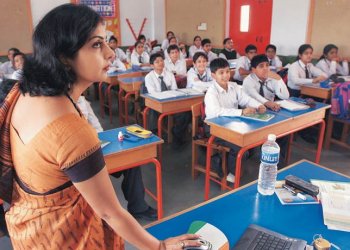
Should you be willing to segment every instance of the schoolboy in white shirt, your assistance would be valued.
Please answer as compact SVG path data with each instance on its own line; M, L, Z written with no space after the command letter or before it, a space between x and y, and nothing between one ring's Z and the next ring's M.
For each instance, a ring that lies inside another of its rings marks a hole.
M111 36L109 39L109 44L110 48L114 50L116 54L116 55L121 61L125 63L127 61L127 57L125 53L122 49L118 48L118 41L116 37L115 36Z
M168 49L169 44L169 40L171 37L175 37L175 36L174 32L170 31L168 31L166 35L166 37L162 42L161 47L163 51L166 51L167 47Z
M203 52L196 52L193 57L193 66L187 73L187 84L186 88L192 88L204 93L206 92L209 87L213 84L213 77L212 79L210 68L208 68L208 59L207 55Z
M150 62L154 69L146 75L145 80L145 88L147 92L151 94L157 92L161 92L169 90L173 90L177 89L177 85L173 74L165 69L164 64L164 57L162 53L156 53L151 55ZM174 149L179 149L186 142L184 140L189 123L191 119L191 115L189 111L184 113L174 115L174 125L172 129L173 139L174 139L173 144ZM150 110L149 117L150 130L155 130L156 126L155 122L158 119L159 113L153 110Z
M12 74L15 70L14 64L14 60L13 55L20 52L17 48L10 48L8 51L8 57L9 61L7 61L1 64L0 67L0 76L3 75L7 75Z
M316 65L316 67L317 67L327 74L328 78L329 77L334 74L345 76L349 75L349 65L347 60L341 60L339 56L338 55L338 47L333 44L329 44L325 46L323 50L323 54L320 59Z
M234 44L232 39L230 38L225 38L223 42L224 47L219 54L219 57L227 60L231 60L236 59L240 57L239 53L234 49Z
M242 88L244 92L265 106L265 107L274 111L280 111L280 105L275 102L275 97L278 97L280 99L289 99L289 93L286 85L278 74L270 71L269 66L269 61L267 56L263 54L254 57L251 61L252 73L250 74L244 79ZM286 136L276 140L281 149L281 155L279 164L284 165L286 158L287 152L288 138L290 137Z
M240 85L241 85L243 80L245 76L249 75L251 72L251 60L257 53L257 49L255 45L249 44L245 49L245 56L241 56L237 61L237 64L234 76L234 80Z
M270 71L269 66L269 61L267 56L262 54L254 57L251 62L252 72L244 79L242 87L245 93L270 109L276 111L280 110L280 106L274 102L276 96L280 99L289 99L289 93L286 85L282 79L279 75L275 73Z
M142 67L143 66L150 66L149 61L150 61L150 57L148 53L144 51L144 45L141 41L137 41L134 46L134 49L131 55L131 64L134 65Z
M204 53L206 53L208 58L208 61L209 63L213 60L217 58L218 58L217 54L215 54L215 53L211 51L212 47L210 39L203 39L202 42L201 42Z
M15 70L10 78L16 80L20 80L22 79L23 71L23 67L26 60L26 58L25 54L21 52L18 52L13 55L13 57Z
M278 56L276 55L276 51L277 49L275 45L271 44L267 45L267 46L265 50L265 53L268 59L269 63L270 70L277 72L283 69L282 63Z
M186 76L187 69L186 68L186 62L185 60L180 58L180 51L178 46L176 45L170 45L167 50L169 56L170 57L165 59L165 68L172 73L177 76Z
M205 103L205 109L206 119L209 119L221 116L239 116L251 114L258 112L262 113L266 112L266 107L243 92L242 88L234 82L229 82L230 76L230 71L228 61L222 58L217 58L210 63L210 67L214 81L213 85L208 88L204 101ZM224 146L230 147L230 150L227 163L227 171L228 169L227 181L234 182L235 165L236 161L236 156L240 148L233 144L216 137L216 142ZM240 109L238 106L244 107ZM207 127L205 131L209 131Z

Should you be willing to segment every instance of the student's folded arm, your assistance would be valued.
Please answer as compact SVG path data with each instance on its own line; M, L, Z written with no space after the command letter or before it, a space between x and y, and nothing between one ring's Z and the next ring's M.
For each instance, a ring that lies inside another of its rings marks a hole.
M229 108L225 108L221 107L217 96L211 93L206 92L208 93L205 96L206 115L208 119L221 116L241 116L242 114L242 109Z
M278 80L276 85L275 86L275 92L278 98L284 100L284 99L288 99L290 95L289 96L289 92L288 89L286 85L282 79L281 79L279 80Z
M327 78L328 78L328 75L320 69L314 66L312 66L311 69L311 74L317 76L315 77L323 76Z
M261 103L248 95L243 91L243 89L237 86L236 85L237 96L239 105L244 107L248 107L257 108L261 105Z
M339 69L340 67L339 71L341 72L341 74L346 76L349 75L349 66L348 61L344 61L343 60L342 65L338 65Z
M134 65L140 66L141 64L138 59L135 55L132 55L131 58L131 64Z
M219 53L219 58L227 59L225 55L223 53Z
M247 75L251 74L250 73L250 71L243 69L245 68L240 67L238 70L240 75L242 76Z

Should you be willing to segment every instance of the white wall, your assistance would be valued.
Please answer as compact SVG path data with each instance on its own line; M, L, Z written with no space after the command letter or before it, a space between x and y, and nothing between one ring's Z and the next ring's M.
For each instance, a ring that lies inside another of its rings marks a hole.
M31 7L33 23L33 27L35 27L44 15L46 14L52 9L58 6L66 3L70 3L70 0L31 0Z
M126 21L128 17L137 36L140 29L144 18L148 18L142 32L147 38L156 39L160 42L164 39L165 35L165 0L120 0L120 7L121 45L125 46L134 44L135 40L129 27ZM44 15L52 9L62 4L68 3L72 2L69 0L31 0L31 4L33 23L34 28Z
M306 39L308 20L310 4L310 0L273 0L273 8L272 19L271 36L270 43L277 45L277 53L283 55L296 55L300 45L305 43Z

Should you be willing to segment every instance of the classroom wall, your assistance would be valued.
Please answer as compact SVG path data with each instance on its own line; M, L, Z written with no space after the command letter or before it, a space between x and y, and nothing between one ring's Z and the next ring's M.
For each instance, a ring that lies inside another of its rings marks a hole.
M192 44L195 35L199 35L203 38L210 38L214 47L222 47L222 42L225 36L226 10L226 0L193 0L189 1L185 0L165 0L166 16L166 30L172 30L180 40L188 44ZM207 23L207 30L199 31L197 28L201 23Z
M298 48L301 44L305 43L307 34L308 20L310 4L310 0L274 0L273 3L272 24L271 31L271 37L270 42L276 45L278 50L277 53L283 55L297 55Z
M33 23L33 27L35 27L45 14L46 14L51 10L56 7L63 4L69 3L72 1L68 0L31 0L31 6Z

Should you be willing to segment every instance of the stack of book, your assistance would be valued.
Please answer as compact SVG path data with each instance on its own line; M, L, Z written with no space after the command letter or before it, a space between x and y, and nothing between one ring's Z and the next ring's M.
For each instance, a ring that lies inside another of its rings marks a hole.
M350 232L350 183L344 182L338 182L315 180L311 180L311 183L318 186L320 191L319 197L321 201L323 210L324 224L327 225L328 229L335 230Z

